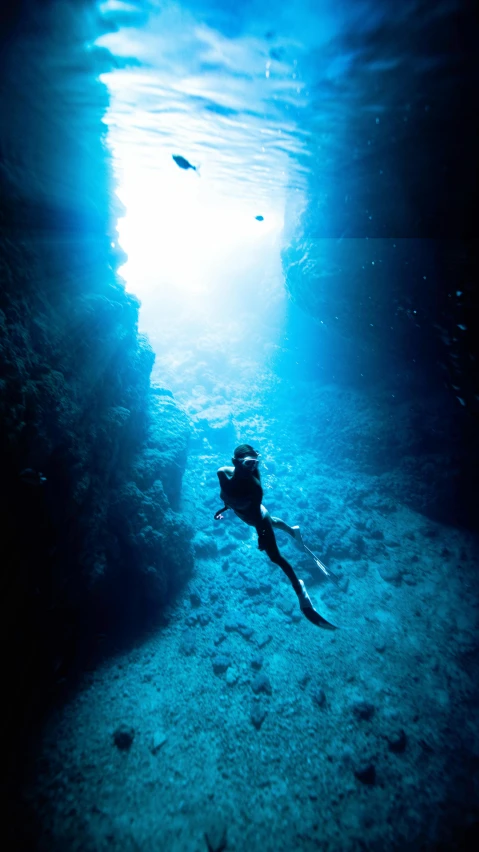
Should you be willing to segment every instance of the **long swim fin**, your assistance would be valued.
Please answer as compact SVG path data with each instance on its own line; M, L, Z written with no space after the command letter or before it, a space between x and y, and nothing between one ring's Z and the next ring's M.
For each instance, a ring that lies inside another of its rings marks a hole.
M333 631L338 629L338 627L329 622L320 615L314 608L310 609L302 609L302 611L306 618L312 623L321 628Z
M294 534L294 539L299 549L307 553L314 561L316 565L326 577L336 584L339 584L339 578L335 576L307 546L303 540L300 528L298 525L292 527Z
M301 588L301 593L298 597L301 610L305 616L310 622L323 629L334 630L338 629L336 626L329 622L320 615L314 607L310 597L307 591L303 580L299 580Z
M304 549L312 558L318 567L326 577L336 584L340 583L339 582L339 578L331 572L311 550L304 544Z

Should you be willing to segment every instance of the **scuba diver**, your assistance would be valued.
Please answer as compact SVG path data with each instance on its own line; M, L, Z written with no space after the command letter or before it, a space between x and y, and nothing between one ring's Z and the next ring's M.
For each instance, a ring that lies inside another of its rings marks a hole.
M221 490L220 495L224 503L223 508L217 511L214 516L215 520L221 520L225 511L232 509L237 516L248 525L255 527L258 537L258 548L267 554L271 561L280 566L290 581L298 597L301 610L307 619L317 626L332 630L337 628L323 618L315 609L307 592L303 581L298 578L293 568L285 558L281 555L276 542L274 528L280 529L292 536L299 547L310 555L326 576L334 578L320 560L304 545L299 526L291 527L280 519L272 516L262 504L263 492L259 470L259 454L250 444L243 444L235 448L232 460L233 467L227 466L219 468L217 472Z

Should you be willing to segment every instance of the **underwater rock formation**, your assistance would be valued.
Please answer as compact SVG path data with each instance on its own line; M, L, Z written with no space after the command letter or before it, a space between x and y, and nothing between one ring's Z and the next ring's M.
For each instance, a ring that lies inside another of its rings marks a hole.
M398 375L412 388L408 402L415 411L419 403L430 421L435 421L427 475L417 446L422 436L416 431L417 415L393 422L389 435L394 444L398 430L409 470L411 505L448 521L477 525L478 516L470 510L477 492L477 418L479 414L477 253L472 224L477 206L477 122L473 107L474 49L470 34L475 24L468 4L454 4L437 14L433 6L419 3L412 16L379 15L367 30L345 29L328 47L328 55L312 57L311 62L334 64L334 57L349 57L342 71L328 75L327 83L315 93L318 105L309 148L311 171L308 180L308 201L301 210L291 205L286 218L288 242L282 254L286 284L293 301L318 322L314 351L321 352L325 340L339 351L334 371L358 388L375 383L393 394ZM439 501L434 493L436 475L441 480ZM447 499L456 515L443 511Z
M95 78L106 67L108 56L90 46L98 34L95 3L24 3L2 24L0 114L0 448L5 509L0 519L5 590L2 596L2 646L14 649L3 672L13 720L19 706L25 706L29 717L31 696L70 670L85 655L94 636L118 629L124 635L142 628L159 610L192 566L191 532L177 509L189 435L188 420L169 393L158 394L149 389L154 354L147 340L138 334L138 299L126 293L117 271L125 256L117 246L116 221L120 206L114 201L112 171L105 141L106 88Z

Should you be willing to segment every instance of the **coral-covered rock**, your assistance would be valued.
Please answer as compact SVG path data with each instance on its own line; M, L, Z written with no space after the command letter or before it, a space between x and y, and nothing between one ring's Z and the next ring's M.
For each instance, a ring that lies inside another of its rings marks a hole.
M2 642L4 648L14 640L19 660L3 673L12 709L30 707L30 691L40 694L60 664L62 675L87 652L97 633L117 629L124 633L143 629L148 618L157 617L173 588L182 583L192 567L191 530L178 511L182 476L186 461L189 428L187 417L165 388L149 391L154 355L148 340L138 332L139 300L127 293L116 271L126 258L117 243L116 221L121 209L114 192L111 167L104 143L107 92L98 78L98 51L88 48L100 34L92 17L78 3L24 3L11 31L0 26L3 85L0 94L0 113L10 117L0 128L0 450L3 494L8 494L8 505L0 519L5 585ZM33 471L28 483L23 471Z
M217 406L205 408L194 417L194 421L198 430L210 441L212 445L220 449L229 450L233 446L236 441L237 435L236 429L229 409L227 405L217 405Z

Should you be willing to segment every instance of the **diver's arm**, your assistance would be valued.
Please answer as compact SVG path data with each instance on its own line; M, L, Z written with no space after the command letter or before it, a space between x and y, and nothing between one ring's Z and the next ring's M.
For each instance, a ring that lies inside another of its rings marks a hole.
M226 467L222 467L217 470L217 474L220 484L222 490L226 484L228 484L234 471L234 468Z
M223 467L218 469L217 474L219 480L221 492L220 495L223 500L225 500L224 491L227 487L230 479L226 472L229 469ZM214 520L218 520L222 519L222 513L228 510L230 507L224 505L224 507L216 512L214 516Z
M214 518L215 520L219 520L222 519L223 515L222 513L228 510L231 507L225 506L223 508L219 510L215 513Z

